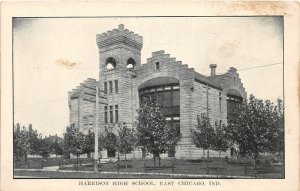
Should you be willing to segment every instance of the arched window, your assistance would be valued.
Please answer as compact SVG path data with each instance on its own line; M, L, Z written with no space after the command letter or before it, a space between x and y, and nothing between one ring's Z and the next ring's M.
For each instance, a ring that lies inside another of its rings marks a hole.
M106 66L107 71L108 70L111 70L116 68L116 62L114 58L110 57L106 60L106 64L105 62Z
M127 61L127 69L134 69L134 68L136 64L135 60L131 58L130 57Z
M171 126L175 127L178 133L180 133L180 91L179 80L169 77L156 77L158 78L153 78L145 82L139 86L139 90L140 104L142 104L145 97L146 98L153 98L160 105L163 114L166 118L167 123ZM173 152L175 148L174 148L169 152L169 156L173 156L174 154Z

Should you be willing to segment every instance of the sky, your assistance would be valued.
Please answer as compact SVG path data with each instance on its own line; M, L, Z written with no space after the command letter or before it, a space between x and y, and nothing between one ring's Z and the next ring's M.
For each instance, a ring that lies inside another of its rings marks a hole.
M117 28L119 24L124 24L126 28L144 37L141 59L143 65L150 56L152 52L162 50L174 57L203 75L210 75L209 64L217 64L217 74L225 73L231 66L237 68L240 77L248 94L253 94L260 99L268 99L274 102L278 98L283 98L283 21L281 17L150 17L144 18L140 17L124 18L13 18L13 54L14 76L14 110L15 122L28 127L31 122L34 129L47 136L56 134L61 137L69 123L68 92L88 78L98 79L99 65L98 48L96 44L96 35Z

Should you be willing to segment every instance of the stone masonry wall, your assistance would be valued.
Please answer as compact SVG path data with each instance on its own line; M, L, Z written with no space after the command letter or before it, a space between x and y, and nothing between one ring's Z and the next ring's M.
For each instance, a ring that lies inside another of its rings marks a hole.
M226 74L205 77L197 73L191 68L162 51L157 51L152 53L152 57L147 59L146 63L141 66L141 50L143 45L143 41L142 37L124 28L122 24L116 29L97 35L97 43L99 50L99 81L92 79L87 79L73 90L69 92L69 110L70 124L75 123L85 134L89 129L93 130L95 126L96 114L95 91L96 84L103 92L105 81L107 84L107 95L102 92L102 96L107 98L100 100L99 109L99 119L100 133L106 128L111 128L115 131L118 125L115 116L116 105L118 105L118 123L126 123L128 127L132 127L138 115L137 111L139 107L139 96L138 91L140 86L149 80L159 77L165 77L174 78L179 81L180 93L180 131L182 135L182 140L177 144L175 158L198 158L203 156L203 149L196 148L191 140L191 130L197 123L197 115L207 112L207 84L209 85L208 96L209 115L212 125L216 122L227 123L227 107L226 94L229 89L237 89L245 99L247 95L235 68L230 68ZM108 69L106 65L108 58L114 58L116 65L114 69ZM139 148L127 157L129 158L137 158L141 157L141 150ZM133 69L127 69L127 64L129 57L135 61L135 65ZM113 123L110 122L110 106L113 106ZM104 120L104 109L107 105L107 114L108 124ZM105 150L100 152L103 159L107 157L107 153ZM210 151L210 156L218 156L219 152ZM118 80L118 92L116 92L115 81ZM230 152L222 153L222 156L229 156ZM110 82L112 82L112 92L110 92ZM156 63L159 63L159 69L156 69ZM167 158L167 153L161 156Z
M233 89L238 91L242 96L244 100L247 100L247 92L246 92L242 82L236 69L232 67L226 72L227 73L221 75L211 76L210 79L211 79L219 84L222 88L222 94L226 95L229 89ZM227 107L227 104L226 105Z
M192 90L191 90L193 82L193 70L189 69L187 65L182 65L182 61L176 61L176 58L171 58L169 54L165 54L164 51L158 51L152 53L152 58L147 59L147 63L142 65L139 69L137 73L138 77L137 76L137 81L141 84L151 79L158 77L170 77L179 80L180 84L180 131L182 135L182 138L176 149L175 157L190 156L193 151L189 149L190 147L190 143L188 139L190 131L191 123L191 115L192 101L191 103L192 95ZM160 70L156 70L155 67L156 62L159 62L160 66Z
M70 124L75 124L75 126L79 127L81 131L87 134L89 129L90 130L94 131L96 116L95 118L96 110L96 102L95 98L96 92L95 86L96 88L96 80L92 79L87 79L82 83L70 92L69 93L69 106ZM104 99L99 99L100 103L104 103L107 101ZM99 111L101 110L100 106L103 104L99 104Z

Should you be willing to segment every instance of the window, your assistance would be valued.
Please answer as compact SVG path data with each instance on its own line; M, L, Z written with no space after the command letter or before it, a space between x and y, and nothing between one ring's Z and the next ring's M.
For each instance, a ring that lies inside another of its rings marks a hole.
M82 118L82 122L84 126L87 125L88 125L88 123L87 116L85 116Z
M127 66L127 70L128 68L129 70L134 68L133 64L128 64Z
M158 91L162 91L164 89L162 87L158 87L157 90Z
M148 87L144 88L139 91L140 101L141 105L143 103L143 99L146 97L151 97L155 98L157 102L160 106L163 114L166 118L167 123L176 129L176 132L180 133L180 91L179 84L170 84Z
M164 99L171 99L172 97L171 98L172 94L171 93L173 92L167 91L169 92L164 92Z
M113 123L113 106L110 106L110 123Z
M221 112L222 109L221 104L222 99L221 96L221 92L219 92L219 111Z
M179 86L173 86L174 91L175 90L179 89Z
M104 93L107 94L107 82L104 82Z
M118 123L118 105L115 105L115 123Z
M146 151L144 147L142 149L141 147L142 153L142 158L145 158L146 156Z
M109 81L109 90L111 94L113 92L112 81Z
M130 57L127 61L127 69L131 70L134 69L134 68L136 64L135 60L131 58Z
M166 92L165 91L163 97L164 95L164 107L171 107L172 105L172 92L170 91Z
M115 157L116 156L116 152L115 149L108 149L107 152L107 157L111 158L109 157Z
M89 125L93 125L94 123L94 117L95 116L91 115L88 117L88 121Z
M234 148L231 148L230 151L230 156L234 156Z
M108 119L107 106L105 106L104 109L105 113L104 111L105 117L105 123L107 124L108 123Z
M108 63L107 66L107 70L111 70L114 69L114 65L112 63Z
M237 97L234 95L228 95L227 93L227 119L230 120L236 118L239 114L240 110L240 106L243 100L243 98L241 97Z
M115 93L118 93L118 80L113 81L115 82Z
M106 69L108 70L112 70L116 68L116 62L114 58L111 57L107 59L106 62Z
M173 91L173 106L179 106L180 104L180 98L179 91Z
M168 157L175 157L175 147L174 146L172 147L168 150Z
M180 134L180 122L179 121L175 121L175 123L173 120L173 126L176 130L177 133Z
M167 86L166 88L165 86L165 90L171 90L171 86Z
M160 67L159 62L156 62L155 66L157 71L158 69L159 71Z
M172 99L165 99L164 102L164 107L171 107L172 105Z

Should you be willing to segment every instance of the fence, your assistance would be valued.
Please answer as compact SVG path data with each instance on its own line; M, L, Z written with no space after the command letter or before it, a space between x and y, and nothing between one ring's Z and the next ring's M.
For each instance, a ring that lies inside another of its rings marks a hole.
M213 175L219 177L232 177L236 176L241 177L266 178L283 178L284 172L284 165L264 164L257 164L255 168L253 164L234 164L219 162L212 162L206 161L203 163L197 163L199 162L192 163L172 162L167 164L155 165L144 162L142 166L132 166L130 161L126 169L124 166L124 162L118 163L114 165L110 165L102 166L102 171L115 171L119 173L122 172L137 172L161 174L188 176L192 176L207 175Z
M160 162L157 160L154 166L152 159L136 159L124 161L125 160L115 161L107 161L104 164L102 158L99 162L99 170L103 172L112 172L120 174L133 173L160 174L158 175L178 176L182 177L186 176L190 177L203 175L204 176L210 175L222 178L233 177L271 178L284 178L284 165L282 164L266 162L258 162L255 167L252 160L227 160L221 159L199 160L194 160L164 159ZM28 168L34 168L38 167L41 168L49 166L59 166L59 168L65 170L88 171L94 171L94 161L91 159L80 159L78 160L74 159L62 160L60 159L56 161L39 161L39 163L28 163Z

